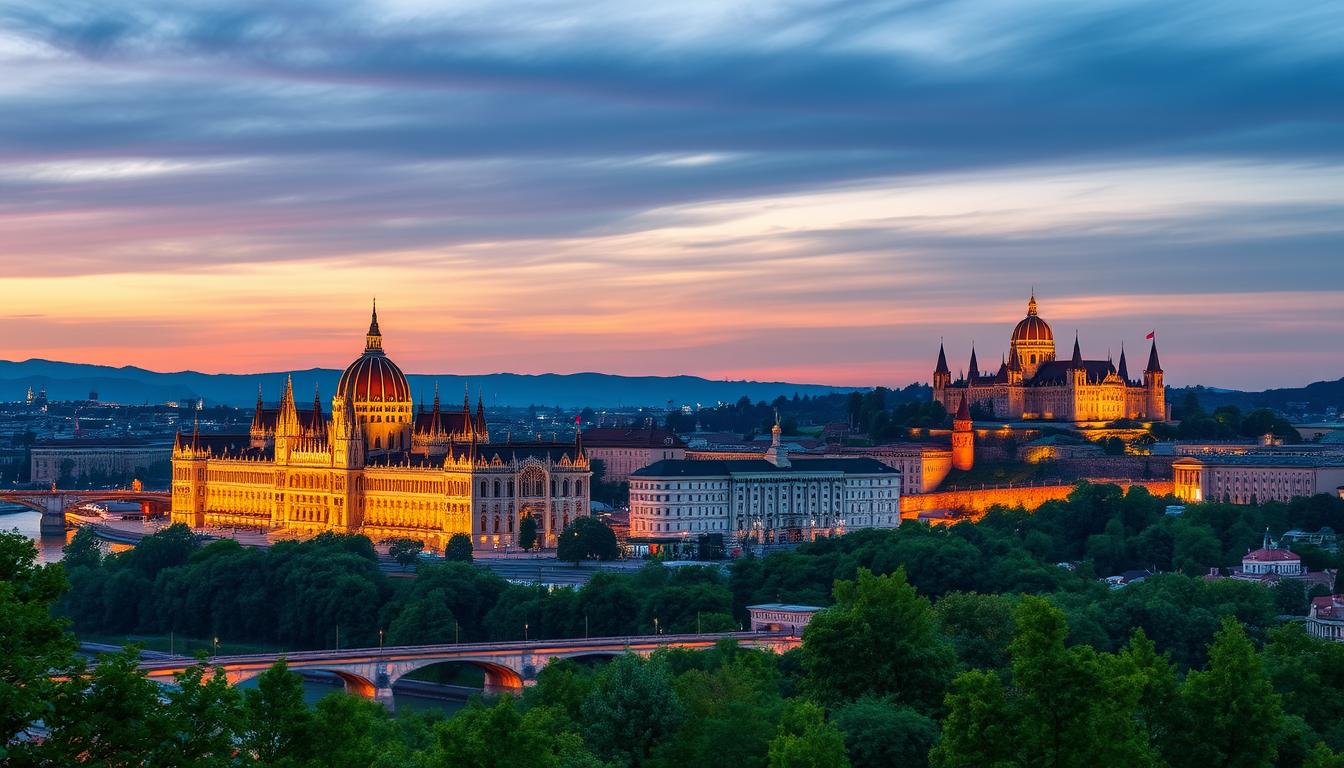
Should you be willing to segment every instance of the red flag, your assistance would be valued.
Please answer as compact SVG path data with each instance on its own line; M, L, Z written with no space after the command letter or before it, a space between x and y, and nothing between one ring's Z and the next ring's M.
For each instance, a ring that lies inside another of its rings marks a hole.
M1146 335L1145 339L1148 340L1154 340L1155 338L1155 331L1151 331Z

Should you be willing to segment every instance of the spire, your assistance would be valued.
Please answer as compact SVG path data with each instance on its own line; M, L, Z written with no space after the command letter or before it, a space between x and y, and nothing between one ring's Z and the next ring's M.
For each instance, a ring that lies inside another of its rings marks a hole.
M254 417L251 428L255 432L260 432L263 428L262 414L263 408L263 399L262 386L259 382L258 386L257 399L254 413Z
M940 345L937 362L934 373L937 374L948 374L950 377L950 371L947 364L944 348L942 343L940 340Z
M1013 371L1021 371L1021 366L1020 357L1015 346L1010 349L1008 365L1008 370Z
M486 422L483 401L483 390L478 390L478 399L476 415L476 421L474 425L477 430L484 432L486 428Z
M1028 316L1037 316L1038 312L1037 307L1037 303L1034 294L1034 287L1033 285L1028 305Z
M1001 363L1000 367L997 372L997 377L1002 378L1006 377L1007 371L1007 366L1006 359L1001 355Z
M320 388L315 382L315 392L314 407L312 421L312 428L317 430L322 419L322 410L320 394Z
M366 339L366 347L365 354L382 354L382 338L379 327L376 309L376 299L374 299L371 320Z
M1148 362L1145 371L1147 373L1158 373L1162 372L1159 361L1158 354L1156 347L1156 342L1154 338L1151 348Z
M463 413L469 417L470 413L469 390L469 385L464 383L464 390Z
M980 372L977 360L973 341L968 371L968 380L974 380L980 376Z
M965 393L962 393L960 401L954 420L957 421L969 421L970 419L969 409Z
M575 458L576 460L584 455L582 440L582 429L581 416L576 414L575 421L576 432L575 439Z
M431 433L436 434L441 431L441 409L439 385L436 379L434 387L434 395L432 408Z
M1123 380L1127 382L1129 381L1126 357L1123 342L1122 342L1117 374Z
M1071 364L1073 368L1081 368L1083 363L1078 336L1076 331Z
M197 449L199 434L199 414L194 414L193 421L192 444L193 451Z

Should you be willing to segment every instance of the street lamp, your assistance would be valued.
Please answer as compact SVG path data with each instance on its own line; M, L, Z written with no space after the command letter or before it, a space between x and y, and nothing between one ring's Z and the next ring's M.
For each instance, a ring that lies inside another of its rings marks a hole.
M214 656L219 656L219 639L216 635L213 639Z
M529 624L525 622L524 627L525 641L529 640L528 639L528 636Z
M652 619L655 627L655 635L661 634L659 626L659 621L656 616Z
M378 633L379 639L379 648L381 653L383 648L384 638L384 629L379 629Z

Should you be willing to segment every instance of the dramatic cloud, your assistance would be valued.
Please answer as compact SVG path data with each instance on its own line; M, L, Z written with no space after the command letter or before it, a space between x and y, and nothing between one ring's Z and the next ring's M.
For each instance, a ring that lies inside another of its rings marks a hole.
M680 372L869 384L925 379L939 336L961 357L974 338L986 357L1002 347L1033 283L1061 336L1077 326L1092 354L1160 327L1171 380L1233 386L1285 385L1344 374L1331 358L1344 320L1344 72L1344 6L1315 2L1071 2L996 0L753 3L409 2L49 0L0 7L0 261L9 308L0 318L6 357L47 356L158 367L234 370L340 364L358 347L360 318L371 293L387 308L389 345L409 370Z

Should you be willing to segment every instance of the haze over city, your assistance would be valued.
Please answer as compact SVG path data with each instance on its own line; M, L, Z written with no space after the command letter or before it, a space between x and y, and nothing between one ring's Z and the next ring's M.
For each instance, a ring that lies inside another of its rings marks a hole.
M356 351L375 294L392 350L407 372L601 372L764 379L862 386L927 381L942 337L957 369L973 339L989 366L1033 289L1061 340L1078 331L1089 358L1141 347L1154 329L1173 370L1166 383L1261 388L1336 378L1344 314L1344 175L1341 171L1344 9L1320 2L1255 3L877 2L746 4L307 2L176 3L108 0L0 5L0 262L5 274L4 356L229 373L344 365Z

